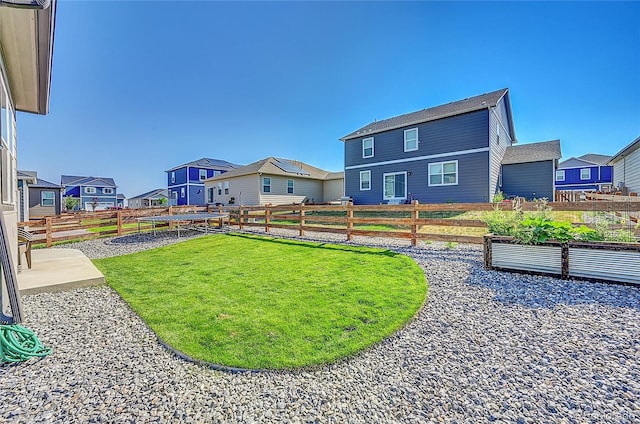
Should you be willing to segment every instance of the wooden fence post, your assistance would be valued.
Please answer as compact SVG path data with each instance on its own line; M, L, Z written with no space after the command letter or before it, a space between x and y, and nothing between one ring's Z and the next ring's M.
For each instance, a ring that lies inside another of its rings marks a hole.
M483 253L484 270L492 270L492 242L491 235L483 235Z
M123 230L122 226L123 226L122 212L123 211L119 210L117 212L117 234L118 236L122 236L122 230Z
M269 232L270 230L270 226L271 208L270 210L271 205L270 204L266 204L265 207L265 232Z
M239 229L241 230L243 229L244 219L244 211L242 206L239 206L238 213L238 221Z
M46 221L46 246L51 248L52 244L52 218L47 216Z
M353 225L353 203L354 202L350 201L347 204L347 240L350 241L353 239L353 233L352 235Z
M304 204L303 202L300 206L299 215L299 236L304 236L305 217Z
M411 246L417 246L417 221L419 217L418 202L418 200L414 200L412 203L413 205L413 209L411 212Z

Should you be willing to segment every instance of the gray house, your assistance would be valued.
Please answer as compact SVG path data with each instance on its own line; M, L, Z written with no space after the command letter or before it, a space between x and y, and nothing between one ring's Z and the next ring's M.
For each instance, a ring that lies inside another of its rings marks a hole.
M148 192L132 197L128 199L128 208L144 208L159 207L164 205L168 205L168 189L155 189Z
M512 196L523 197L527 199L537 199L546 198L552 202L555 198L555 174L561 154L560 143L559 139L545 142L531 143L508 147L505 152L502 163L501 189L506 196Z
M509 93L507 88L489 93L371 123L341 138L345 149L345 195L352 197L355 204L402 203L415 199L423 203L462 202L489 202L500 188L499 183L503 156L506 149L516 143Z
M37 172L33 171L23 171L17 170L19 198L19 215L18 219L23 222L35 218L40 218L50 216L55 216L61 214L61 200L62 186L55 184L37 177Z

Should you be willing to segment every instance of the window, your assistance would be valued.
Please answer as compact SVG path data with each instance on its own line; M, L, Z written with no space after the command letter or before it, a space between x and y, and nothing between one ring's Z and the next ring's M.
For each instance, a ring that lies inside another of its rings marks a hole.
M213 173L213 177L220 175L223 172L216 170L214 170Z
M85 193L90 194L95 194L96 192L96 188L94 187L85 187L84 190Z
M185 196L185 188L183 187L181 187L180 192L181 197L184 198Z
M589 180L591 177L591 169L589 168L582 168L580 171L580 176L581 180Z
M206 179L207 177L207 171L204 169L200 169L199 172L199 180L202 181Z
M391 199L406 198L406 172L401 172L399 173L392 173L384 174L384 199Z
M565 181L565 170L556 170L556 181Z
M454 185L458 185L458 180L457 176L458 170L458 161L434 163L429 164L429 186Z
M176 179L175 176L175 172L171 172L171 183L175 183Z
M418 131L417 127L412 129L406 130L404 132L404 151L406 152L411 151L418 150Z
M294 180L289 179L288 181L287 179L287 193L289 194L293 194L294 192Z
M102 190L103 194L113 194L113 189L111 188L103 188Z
M366 190L370 190L371 188L371 171L361 171L360 174L360 189L361 191Z
M268 177L263 177L263 193L270 193L271 191L271 179Z
M214 187L209 187L207 190L207 202L209 203L213 203L214 201Z
M224 184L224 194L227 195L229 194L229 181L225 181Z
M362 140L362 157L365 158L373 157L374 155L374 138L372 137L370 138L366 138Z
M217 183L217 189L219 197L221 194L222 196L222 183L218 182L220 183Z
M55 192L53 191L42 191L41 194L41 206L55 206Z

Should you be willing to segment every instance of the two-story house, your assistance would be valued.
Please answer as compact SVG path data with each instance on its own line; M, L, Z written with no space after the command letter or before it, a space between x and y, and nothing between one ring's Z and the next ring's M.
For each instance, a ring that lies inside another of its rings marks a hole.
M610 191L613 186L613 166L607 164L613 157L604 155L590 153L577 157L572 157L559 163L555 178L556 190L585 191Z
M105 210L117 206L117 186L112 178L100 177L93 177L61 175L61 182L64 197L72 197L77 199L77 203L74 209L79 210L92 211Z
M423 203L472 202L489 202L500 188L501 162L506 149L516 143L509 93L507 88L497 91L371 123L341 138L344 143L345 161L345 195L351 197L356 204L402 203L415 199Z
M184 205L197 205L202 206L206 205L205 192L205 180L240 167L240 165L234 164L223 160L206 158L203 158L198 160L186 163L167 170L167 186L169 197L169 202L171 206Z
M15 259L18 254L17 227L18 217L17 140L18 142L16 112L26 112L35 114L46 115L49 111L54 32L57 2L53 0L49 2L32 2L14 7L8 1L0 5L0 185L0 209L5 225L5 244L8 251L1 254L11 253ZM6 297L0 295L0 316L5 313ZM0 279L5 279L1 272Z

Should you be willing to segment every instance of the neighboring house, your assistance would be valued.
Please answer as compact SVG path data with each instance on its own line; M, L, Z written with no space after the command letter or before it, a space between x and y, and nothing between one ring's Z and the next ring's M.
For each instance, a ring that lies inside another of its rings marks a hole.
M104 210L117 206L117 186L112 178L61 175L61 185L64 189L64 197L70 196L78 199L78 203L75 210L95 211Z
M183 164L166 171L167 175L167 186L171 205L205 205L204 180L238 168L242 166L222 160L206 158L203 158L198 160Z
M206 180L205 184L207 196L207 204L277 205L307 202L322 203L338 199L343 196L344 173L340 172L330 172L314 167L302 162L272 157L264 159Z
M640 193L640 137L638 137L619 152L615 154L608 163L613 166L614 186L624 194L633 193Z
M1 211L7 232L5 240L9 249L16 258L18 253L17 234L18 210L18 201L16 115L17 111L46 115L49 111L51 76L56 6L57 2L53 0L49 3L44 2L45 9L33 2L33 6L13 7L0 1L0 31L0 194Z
M36 171L18 171L19 209L19 221L28 221L29 219L40 218L48 216L55 216L61 214L61 194L63 190L61 186L42 179L37 177Z
M123 194L118 193L116 197L116 203L117 201L116 207L120 208L124 208L126 205L125 206L126 196Z
M576 158L573 157L559 163L556 171L555 182L557 190L590 191L608 191L612 188L613 182L613 167L607 164L612 157L604 155L594 154L590 153Z
M156 189L150 191L128 199L128 207L137 209L142 208L158 207L168 205L168 193L167 189Z
M555 191L554 178L558 162L561 156L560 141L554 140L545 142L531 143L507 147L502 161L501 190L506 197L523 197L527 199L540 199L545 198L553 202L555 198Z
M414 199L424 203L463 202L489 202L498 190L502 159L506 148L516 143L509 93L507 88L497 91L371 123L341 138L345 149L345 193L357 204L404 203Z

